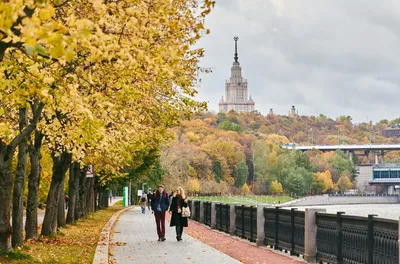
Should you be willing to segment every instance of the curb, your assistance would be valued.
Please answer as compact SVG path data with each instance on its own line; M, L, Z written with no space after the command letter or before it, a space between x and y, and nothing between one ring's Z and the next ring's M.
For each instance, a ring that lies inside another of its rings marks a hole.
M109 242L111 230L112 230L119 216L126 211L133 208L133 206L129 206L129 207L122 209L114 214L107 223L106 223L101 232L100 235L96 249L93 261L92 263L95 264L107 264L110 262L108 261L109 255Z

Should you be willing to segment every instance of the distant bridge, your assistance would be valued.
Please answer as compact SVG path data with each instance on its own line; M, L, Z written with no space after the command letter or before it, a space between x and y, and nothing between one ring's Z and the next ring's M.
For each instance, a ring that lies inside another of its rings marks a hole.
M290 149L294 149L299 150L304 152L315 149L315 150L319 150L323 152L327 152L332 151L341 150L349 154L350 160L353 160L353 155L355 155L355 152L363 152L360 154L368 157L371 152L375 154L375 164L379 164L379 155L381 158L381 163L384 163L384 158L385 152L389 151L400 150L400 144L377 144L355 145L325 145L303 146L298 146L295 144L287 144L282 146L283 148Z
M344 151L352 151L350 152L359 151L373 151L371 152L387 151L400 150L400 144L379 144L357 145L324 145L302 146L298 146L294 144L287 144L281 147L291 149L296 149L302 151L308 151L314 149L319 150L324 152L331 151L341 150Z

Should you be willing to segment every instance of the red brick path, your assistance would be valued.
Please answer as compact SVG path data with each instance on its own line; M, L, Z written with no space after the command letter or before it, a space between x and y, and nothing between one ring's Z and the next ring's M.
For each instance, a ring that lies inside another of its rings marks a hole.
M235 238L221 232L214 231L207 227L194 221L189 221L189 227L184 229L184 233L185 233L218 250L244 263L253 264L304 264L304 262L298 261L271 251L243 241L237 238Z

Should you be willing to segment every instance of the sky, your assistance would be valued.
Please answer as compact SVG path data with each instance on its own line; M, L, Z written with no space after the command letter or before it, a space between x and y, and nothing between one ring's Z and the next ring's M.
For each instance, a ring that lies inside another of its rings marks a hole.
M242 76L248 80L249 91L256 103L256 110L267 115L271 107L276 114L288 114L290 107L295 105L300 115L316 115L323 114L332 118L344 115L350 115L356 123L386 119L390 120L399 117L400 101L400 1L388 0L216 0L215 8L206 19L206 27L212 31L199 41L198 46L205 48L205 56L201 61L200 66L213 69L211 74L202 74L196 99L208 102L209 111L218 112L218 102L224 93L225 80L229 78L234 54L234 36L239 36L238 46L239 60L242 67Z

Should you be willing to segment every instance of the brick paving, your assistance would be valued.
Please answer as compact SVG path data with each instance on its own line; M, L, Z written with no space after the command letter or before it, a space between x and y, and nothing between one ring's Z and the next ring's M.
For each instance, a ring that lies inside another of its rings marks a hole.
M243 263L260 264L304 264L304 262L297 260L262 247L258 247L254 244L249 243L238 238L230 236L227 234L213 230L195 221L189 221L189 227L184 232L189 235L214 248L238 260Z

